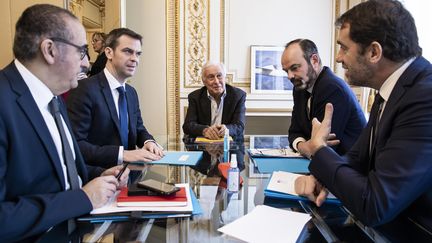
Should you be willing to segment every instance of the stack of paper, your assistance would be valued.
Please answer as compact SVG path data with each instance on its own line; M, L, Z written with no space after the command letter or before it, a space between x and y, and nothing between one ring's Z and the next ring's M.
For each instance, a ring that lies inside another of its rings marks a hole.
M124 187L120 192L117 198L117 206L122 207L132 207L147 206L145 207L154 206L187 206L187 199L186 192L185 188L182 188L177 192L172 195L168 196L159 196L154 195L150 196L128 196L128 187Z
M249 242L296 242L305 224L312 218L307 214L284 210L262 205L259 205L254 208L252 212L238 219L233 222L218 229L218 231L244 241Z
M283 171L274 171L267 187L264 191L264 195L268 197L280 198L284 199L303 200L310 200L305 197L299 195L295 191L295 180L302 175ZM330 192L325 202L326 203L331 203L338 204L342 203L332 194Z

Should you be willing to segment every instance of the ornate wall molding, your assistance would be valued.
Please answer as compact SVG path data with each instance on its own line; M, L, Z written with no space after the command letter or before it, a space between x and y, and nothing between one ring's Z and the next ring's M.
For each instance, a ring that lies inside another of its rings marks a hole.
M185 21L184 32L184 44L185 42L184 56L185 80L184 87L189 88L198 87L202 87L201 74L201 69L204 63L208 60L209 56L209 2L204 0L184 0L185 7L184 10Z
M180 36L180 3L176 0L166 0L166 14L167 18L166 25L166 36L167 49L166 53L167 67L167 130L169 138L175 139L175 145L169 144L174 147L166 148L169 150L176 150L180 140L180 89L180 42L179 44Z

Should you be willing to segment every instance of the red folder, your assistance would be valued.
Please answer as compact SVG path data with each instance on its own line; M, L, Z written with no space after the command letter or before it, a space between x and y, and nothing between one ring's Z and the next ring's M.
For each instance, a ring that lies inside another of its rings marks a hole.
M168 196L128 196L128 188L124 187L120 192L117 198L117 206L121 207L124 206L141 206L139 207L147 206L151 207L178 206L187 206L187 199L185 187L181 187L180 191L177 192L172 195Z

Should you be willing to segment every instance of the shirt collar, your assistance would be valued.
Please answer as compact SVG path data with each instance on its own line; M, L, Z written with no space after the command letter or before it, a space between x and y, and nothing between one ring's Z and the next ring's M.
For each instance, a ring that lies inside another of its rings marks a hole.
M412 58L406 62L388 77L379 90L379 93L382 98L387 102L394 87L399 79L403 73L408 67L415 59L415 57Z
M124 88L125 88L125 83L121 83L111 74L107 68L103 68L105 69L103 70L106 77L111 90L114 90L121 86Z
M44 109L48 109L48 105L49 103L55 95L52 92L46 85L29 70L17 59L16 60L15 58L14 63L18 71L22 77L24 81L28 87L37 105L40 110Z

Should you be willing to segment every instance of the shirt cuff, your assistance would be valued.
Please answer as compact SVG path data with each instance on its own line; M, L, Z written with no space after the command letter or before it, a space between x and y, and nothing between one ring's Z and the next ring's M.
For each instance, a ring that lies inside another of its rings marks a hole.
M293 141L292 145L293 149L297 152L299 152L297 146L299 142L304 142L308 141L304 138L302 137L298 137Z
M119 146L119 148L118 159L117 164L122 164L123 162L124 148L123 146Z

